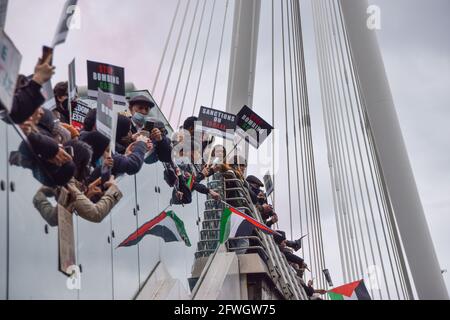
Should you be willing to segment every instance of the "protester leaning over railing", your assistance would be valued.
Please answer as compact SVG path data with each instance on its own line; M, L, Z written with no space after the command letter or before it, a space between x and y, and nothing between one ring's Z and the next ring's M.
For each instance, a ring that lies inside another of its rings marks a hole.
M43 108L38 108L32 116L19 127L27 138L27 142L24 141L20 144L18 152L12 152L10 156L10 164L19 166L31 170L35 179L44 185L50 187L63 186L72 178L75 171L75 166L70 155L65 151L63 146L56 141L50 134L46 134L44 129L38 126L44 114Z
M113 175L104 185L104 192L102 189L101 178L87 186L90 173L90 165L93 152L91 147L87 144L81 141L74 140L67 143L66 146L72 148L74 153L74 161L76 168L74 176L66 186L69 196L66 203L60 203L70 212L75 210L80 217L91 222L100 223L110 212L113 208L122 198L122 194L117 187ZM57 225L57 207L53 207L47 199L53 196L58 200L60 194L64 188L54 188L54 189L43 187L38 191L33 200L33 204L38 210L49 225L53 226Z
M202 194L209 195L216 200L221 200L220 194L219 194L201 183L204 179L212 174L205 165L200 164L199 167L195 166L196 163L202 163L201 158L202 157L200 144L194 142L193 146L189 143L186 145L182 144L181 147L178 146L174 155L174 159L173 163L175 172L177 177L177 188L174 189L172 200L174 204L184 204L191 199L190 194L194 191Z
M15 124L21 124L28 120L45 101L45 99L41 93L42 85L51 79L56 69L48 63L51 59L51 54L46 61L39 61L35 68L34 74L31 77L19 76L19 80L17 84L14 98L12 108L10 113L10 117Z
M323 300L318 296L327 294L327 291L323 289L315 289L314 286L314 282L313 280L309 280L307 285L305 282L303 278L304 278L304 274L305 270L308 270L308 266L304 263L302 265L294 263L291 263L291 265L295 271L299 280L299 281L305 292L310 300Z

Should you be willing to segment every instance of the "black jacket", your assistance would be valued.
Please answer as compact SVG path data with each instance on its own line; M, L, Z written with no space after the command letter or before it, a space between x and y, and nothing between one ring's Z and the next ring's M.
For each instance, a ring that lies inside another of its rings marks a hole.
M45 99L41 92L41 85L32 80L26 86L19 89L14 96L13 103L11 111L10 116L14 123L19 124L25 122L28 118L32 116L35 111L45 102Z
M59 150L59 146L57 142L52 138L46 135L39 133L32 133L28 136L28 140L33 150L41 159L45 160L49 160L54 158L57 154Z
M172 150L171 141L168 137L164 136L162 140L160 142L156 142L155 145L155 150L157 155L160 162L168 163L172 161L171 156Z
M112 174L116 176L121 174L134 175L138 173L141 169L143 164L146 151L146 146L144 142L138 142L135 146L132 153L130 155L126 156L117 153L113 155L114 165L112 172Z
M138 173L141 169L144 162L144 158L146 150L146 146L144 142L138 142L135 146L131 154L127 156L117 153L112 156L114 163L111 173L113 175L116 177L125 174L130 175L134 175ZM90 177L89 181L94 181L101 176L101 167L97 167L93 172Z

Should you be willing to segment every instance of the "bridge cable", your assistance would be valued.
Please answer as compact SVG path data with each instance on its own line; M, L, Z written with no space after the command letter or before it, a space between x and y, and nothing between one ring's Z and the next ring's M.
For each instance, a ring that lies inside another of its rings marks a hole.
M188 0L184 14L181 25L173 55L168 74L165 84L162 96L160 103L160 106L161 110L164 106L164 103L167 92L168 87L171 77L174 65L178 52L178 50L183 33L185 25L191 2L191 0Z
M199 26L198 24L197 34L191 60L187 80L186 78L186 83L180 110L179 111L176 128L178 129L180 126L183 113L185 105L188 89L191 82L190 81L195 60L199 41L203 24L205 15L207 2L209 0L204 0L201 16Z
M286 68L286 50L285 45L286 47L285 36L285 26L284 7L283 0L280 0L281 6L281 15L282 37L282 47L283 75L284 100L285 118L285 125L286 147L286 154L288 181L288 199L290 222L290 237L293 241L293 225L292 208L291 191L290 160L289 145L288 124L287 91Z
M229 0L226 0L225 10L224 15L222 28L221 32L221 36L218 55L217 64L215 73L215 77L214 81L212 98L211 107L214 108L214 105L216 93L217 83L219 71L220 64L222 55L222 51L224 39L225 29L227 20L229 4Z
M167 37L163 52L161 59L156 76L153 87L152 88L152 95L154 95L158 82L162 68L166 55L171 37L172 37L173 31L175 24L176 18L178 14L181 3L181 0L178 0L178 2L176 8L171 24L168 37Z
M380 200L378 196L378 190L375 183L378 179L373 175L372 165L374 160L373 158L368 161L370 171L370 175L374 190L375 200L377 207L381 224L381 229L383 232L383 236L386 247L387 253L397 295L398 298L400 298L397 281L390 251L388 237L387 239L386 229L384 225L382 214L382 209L380 204ZM348 81L347 82L347 93L350 99L350 109L352 113L352 117L358 149L362 166L362 171L367 192L368 200L371 209L372 211L372 202L370 199L368 183L366 176L367 176L363 160L361 149L361 143L359 140L359 136L356 131L358 126L356 122L353 103L352 102L350 88ZM341 38L344 30L337 32L339 38L340 52L341 59L345 69L345 57L342 42L346 40ZM338 14L335 3L333 3L334 20L336 21L337 28L339 28ZM351 78L354 90L356 89L355 80L352 72L350 69ZM364 148L368 156L369 149L363 135ZM355 93L357 107L359 106L356 91ZM382 255L380 255L381 261L384 266ZM350 121L347 109L347 117L349 123ZM360 183L359 171L358 171L358 180ZM360 133L364 134L364 127ZM356 164L357 162L356 155L354 155ZM351 64L352 60L348 60L349 64ZM391 296L388 288L388 296ZM362 124L363 120L358 123ZM346 77L348 78L348 74L346 73ZM391 246L393 244L391 238ZM361 116L359 120L362 120Z
M178 94L178 92L181 80L185 65L186 60L191 42L192 35L195 24L197 18L199 6L200 4L200 0L197 0L192 18L192 21L189 29L188 38L186 44L182 61L175 90L175 92L173 95L172 103L170 109L168 120L171 121L175 104Z
M344 282L348 282L349 276L349 267L348 248L347 244L348 240L343 228L343 223L341 215L342 211L340 197L337 186L337 177L334 168L336 161L335 157L334 144L332 141L331 129L328 120L328 110L326 107L329 102L328 80L325 76L325 67L324 50L322 50L323 41L322 30L320 27L321 21L318 11L317 3L315 1L310 4L312 4L314 28L315 32L316 52L318 64L319 78L323 107L323 117L325 128L325 135L327 147L331 178L332 189L334 190L332 193L337 229L340 256L342 271Z
M303 32L301 23L300 4L299 2L294 2L294 7L296 11L298 34L297 40L298 52L300 55L300 60L299 65L303 71L299 73L302 77L303 103L303 107L307 115L307 123L306 130L308 138L309 138L307 143L311 162L310 180L310 184L312 191L314 212L316 217L316 229L318 240L318 248L315 250L319 252L320 267L319 270L320 275L319 280L322 288L325 288L327 284L324 276L321 271L325 269L325 258L323 246L323 238L320 214L317 183L316 176L314 154L312 140L311 124L309 108L308 89L306 78L306 66L303 47Z
M346 207L344 213L346 217L347 228L353 245L353 257L354 261L353 280L355 280L363 274L363 265L361 255L359 236L357 235L356 228L352 229L352 226L356 227L355 220L355 212L359 213L359 202L355 196L354 202L352 196L356 194L356 190L354 182L351 160L346 158L350 153L346 127L343 124L343 105L347 102L345 97L340 94L340 84L338 77L336 56L333 45L331 35L335 33L329 25L329 16L325 6L321 6L321 10L324 17L324 25L328 30L327 36L327 41L325 45L328 56L329 66L328 70L329 74L332 79L333 101L330 112L332 124L336 137L336 142L338 146L338 155L341 173L341 178L343 185L343 192L346 199L345 203ZM335 110L339 105L339 111ZM323 1L321 4L324 5Z
M207 53L207 49L208 49L211 31L212 27L213 19L215 11L217 0L214 0L213 5L211 12L210 20L206 39L206 43L203 55L202 63L200 71L198 80L196 93L194 102L193 106L192 117L193 115L194 117L197 106L198 96L203 76L204 67Z

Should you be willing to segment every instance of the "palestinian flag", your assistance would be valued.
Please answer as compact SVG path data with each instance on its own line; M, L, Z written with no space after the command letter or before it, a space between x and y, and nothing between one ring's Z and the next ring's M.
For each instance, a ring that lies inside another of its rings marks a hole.
M191 244L185 229L183 221L172 211L167 212L163 212L152 220L146 223L119 245L119 247L128 247L136 245L147 235L153 235L162 238L166 242L185 242L186 246L190 247Z
M190 191L192 191L195 183L195 177L194 175L190 175L190 177L187 182L187 187L188 187Z
M336 288L329 291L328 294L331 300L372 300L368 291L364 283L364 279L360 281L358 281Z
M259 222L253 218L233 208L227 208L223 211L220 223L220 243L225 243L229 238L233 238L243 236L247 236L251 235L254 228L257 228L264 232L271 234L276 234L273 230L269 228L265 225Z

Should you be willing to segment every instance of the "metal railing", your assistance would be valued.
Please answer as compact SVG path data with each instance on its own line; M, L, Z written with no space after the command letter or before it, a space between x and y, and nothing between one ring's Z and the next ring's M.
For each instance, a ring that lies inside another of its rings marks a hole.
M226 244L227 251L231 252L244 253L255 252L259 254L267 266L273 281L276 285L278 290L282 293L285 299L292 300L306 300L308 299L293 268L289 264L284 255L274 241L273 237L257 230L255 235L246 237L230 238ZM209 187L219 193L227 204L251 216L261 222L264 223L259 212L253 204L247 189L242 180L238 179L233 171L228 171L222 174L214 174L213 179L208 184ZM205 204L204 219L202 223L202 229L195 258L203 257L207 257L215 253L219 246L220 226L220 219L226 204L210 199ZM242 242L238 245L234 245L238 241ZM242 241L247 241L244 245Z

